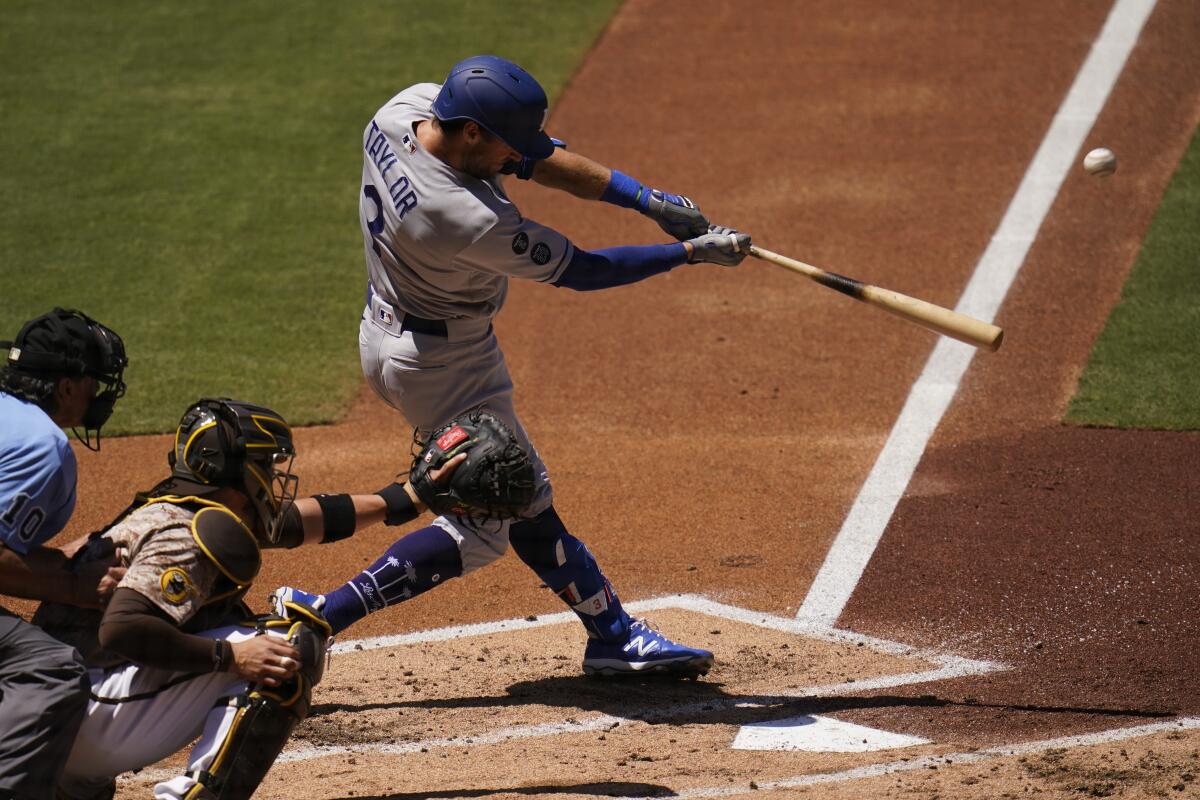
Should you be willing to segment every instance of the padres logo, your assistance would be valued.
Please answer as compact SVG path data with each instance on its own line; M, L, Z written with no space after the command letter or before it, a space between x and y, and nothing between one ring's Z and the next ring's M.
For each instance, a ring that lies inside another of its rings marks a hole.
M163 595L171 604L181 604L194 589L189 577L185 571L176 567L172 567L163 572L160 581Z

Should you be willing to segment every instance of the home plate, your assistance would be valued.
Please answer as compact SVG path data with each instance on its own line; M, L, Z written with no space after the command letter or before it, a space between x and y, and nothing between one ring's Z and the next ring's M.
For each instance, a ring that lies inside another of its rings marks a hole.
M791 750L817 752L864 752L928 744L930 740L908 735L889 732L831 718L813 715L795 717L742 726L732 744L732 748L750 750Z

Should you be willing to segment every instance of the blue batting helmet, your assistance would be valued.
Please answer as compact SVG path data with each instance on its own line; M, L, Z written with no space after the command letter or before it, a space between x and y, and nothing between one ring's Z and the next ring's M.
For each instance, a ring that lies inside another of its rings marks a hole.
M547 158L555 147L543 130L548 104L545 92L535 79L518 65L497 56L481 55L462 60L452 68L431 108L439 120L469 119L477 123L526 157L534 160Z

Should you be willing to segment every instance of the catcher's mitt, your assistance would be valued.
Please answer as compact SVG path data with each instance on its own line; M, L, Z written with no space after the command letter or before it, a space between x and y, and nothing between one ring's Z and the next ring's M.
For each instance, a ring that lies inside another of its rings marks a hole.
M435 514L513 518L525 511L534 498L534 472L531 460L507 425L491 412L475 409L455 419L434 433L412 464L409 481L419 497ZM467 459L457 466L446 485L437 486L429 474L463 451L467 453Z

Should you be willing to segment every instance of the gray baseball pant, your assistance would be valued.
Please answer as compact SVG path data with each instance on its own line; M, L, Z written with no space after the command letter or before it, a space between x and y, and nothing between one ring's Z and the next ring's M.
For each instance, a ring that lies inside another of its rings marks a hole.
M86 668L75 649L53 638L0 606L0 798L52 799L84 714L91 693Z

